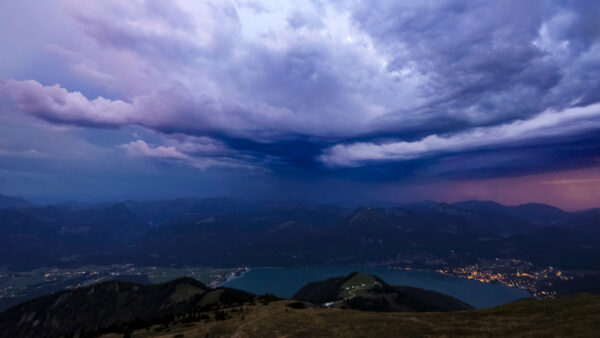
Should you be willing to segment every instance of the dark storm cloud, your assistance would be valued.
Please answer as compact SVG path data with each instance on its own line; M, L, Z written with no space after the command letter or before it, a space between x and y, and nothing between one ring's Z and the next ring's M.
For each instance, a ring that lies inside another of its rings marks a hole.
M424 124L431 126L430 133L419 140L404 143L402 124L403 111L394 111L380 118L382 130L398 128L397 141L349 143L335 146L325 151L321 159L332 166L363 165L373 160L408 160L441 153L482 148L502 148L508 146L521 147L523 142L548 142L549 138L582 133L591 130L597 130L598 108L585 119L571 120L574 114L567 108L578 106L588 106L598 101L598 77L600 50L598 43L600 32L593 13L600 13L598 2L536 2L508 1L502 2L458 1L415 2L375 1L361 4L353 9L353 17L360 27L372 37L377 46L393 57L387 67L392 72L417 72L429 78L421 87L423 93L432 99L420 108ZM439 119L439 123L427 124L427 115ZM572 128L564 128L564 123L572 123ZM550 117L548 111L558 112ZM529 124L532 128L519 130Z
M118 93L112 98L85 95L78 89L41 81L8 78L0 88L20 111L54 123L93 128L143 127L161 136L162 143L136 139L116 147L128 155L175 162L199 168L214 166L267 167L276 174L337 176L344 175L357 179L412 177L451 177L483 172L490 176L549 170L577 162L594 163L597 146L594 135L600 128L600 29L600 3L593 1L368 1L345 3L272 4L257 2L219 3L145 1L125 4L116 0L90 4L63 0L62 7L78 30L69 34L84 42L75 47L52 41L51 52L63 57L75 76L91 80ZM567 150L580 140L594 148L584 154ZM574 156L585 156L588 161L581 161Z
M422 108L423 114L452 117L476 125L494 124L515 119L524 119L550 108L562 109L585 97L596 96L598 81L586 75L590 70L598 71L598 40L600 34L596 19L588 13L600 13L600 5L596 2L581 2L560 3L529 1L457 1L413 2L375 1L363 4L353 11L354 19L376 42L380 48L387 50L392 59L388 67L390 71L415 71L430 77L423 87L425 93L434 99ZM393 122L398 116L393 113L387 117Z

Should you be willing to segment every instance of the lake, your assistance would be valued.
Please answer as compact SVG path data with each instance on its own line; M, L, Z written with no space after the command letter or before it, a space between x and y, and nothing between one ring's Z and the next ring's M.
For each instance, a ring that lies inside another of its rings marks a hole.
M270 293L282 298L290 298L298 290L309 282L322 280L333 277L347 275L352 272L362 272L377 276L389 284L411 286L440 292L452 296L477 308L486 308L504 304L530 296L527 291L517 288L513 288L497 284L484 283L467 279L458 278L427 271L410 271L391 269L384 267L354 266L335 266L333 267L286 268L253 268L241 277L227 281L224 286L235 288L258 294Z

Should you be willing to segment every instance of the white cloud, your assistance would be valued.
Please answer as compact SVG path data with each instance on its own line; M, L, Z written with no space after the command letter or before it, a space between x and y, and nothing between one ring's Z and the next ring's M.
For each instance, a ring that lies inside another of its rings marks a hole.
M304 135L323 137L355 135L373 130L376 118L398 109L398 100L403 98L402 107L406 109L422 103L410 79L399 80L385 68L389 57L377 51L368 35L357 28L345 8L328 4L317 5L308 3L295 5L262 2L263 11L248 10L244 5L236 7L228 3L194 2L133 2L107 1L92 3L64 0L63 7L80 30L68 34L76 34L81 42L76 46L64 46L60 41L48 41L46 50L61 58L77 77L117 94L118 100L104 97L88 98L74 88L67 88L60 84L49 86L35 81L10 81L6 88L24 111L57 123L76 124L92 126L118 126L126 124L136 124L155 129L197 134L214 131L230 136L247 138L261 142ZM299 30L289 26L286 19L300 11L307 22L322 21L322 25L313 23ZM353 44L347 44L346 36L352 36Z
M129 143L121 145L121 146L126 152L129 156L144 157L186 160L190 159L190 157L179 151L173 146L166 147L164 146L158 146L153 148L148 145L145 141L141 140L137 140Z
M571 108L560 111L546 111L528 120L521 120L495 126L475 128L450 135L430 135L418 141L407 142L403 141L378 144L365 142L361 142L350 144L338 144L326 150L319 156L319 160L329 166L358 166L363 165L370 161L379 161L390 160L399 161L420 158L436 154L471 150L486 147L497 147L506 146L518 141L537 141L554 136L565 136L592 130L600 127L600 104L589 105L591 106Z
M240 159L236 158L237 154L218 141L207 137L197 137L181 135L174 135L164 140L165 145L149 145L146 141L139 139L119 146L129 156L155 159L180 163L199 169L204 169L210 167L242 167L248 169L256 169L253 165L246 163L249 158Z
M37 149L21 150L22 151L8 150L0 149L0 157L12 157L33 158L40 158L45 157L48 155L40 153Z

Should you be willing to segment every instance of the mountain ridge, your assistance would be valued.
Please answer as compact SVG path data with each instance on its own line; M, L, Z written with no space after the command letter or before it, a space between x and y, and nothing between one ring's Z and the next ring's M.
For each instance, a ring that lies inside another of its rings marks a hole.
M491 202L467 202L456 204L427 202L387 208L363 207L349 209L335 206L308 206L301 203L283 202L248 202L222 198L208 200L192 199L140 202L130 201L74 208L51 206L0 209L0 226L4 235L0 240L0 264L13 269L31 269L43 266L72 266L90 264L111 264L125 261L140 265L281 266L323 265L332 263L373 263L420 259L428 256L432 262L450 263L457 261L468 263L480 258L517 258L539 264L549 264L545 256L560 256L557 261L566 268L596 269L600 267L596 258L600 255L600 248L593 243L600 238L594 210L584 213L568 213L568 218L564 219L564 212L549 206L530 205L507 207ZM573 261L559 251L545 252L546 248L560 248L565 252L577 252L579 259ZM541 217L538 211L549 209L557 212ZM564 241L555 232L563 232Z

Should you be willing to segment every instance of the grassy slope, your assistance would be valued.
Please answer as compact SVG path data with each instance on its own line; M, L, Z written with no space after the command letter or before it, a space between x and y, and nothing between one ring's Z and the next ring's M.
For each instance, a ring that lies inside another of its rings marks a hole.
M374 277L366 274L359 273L347 281L341 286L340 290L339 297L343 299L346 298L351 298L358 295L364 296L366 293L367 297L369 293L361 292L363 290L368 290L377 284L381 285ZM348 286L349 290L345 290ZM364 283L365 287L362 286Z
M285 306L291 301L280 301L264 305L258 305L246 308L243 321L240 312L228 312L228 320L203 323L177 324L156 332L157 327L134 332L133 337L159 336L166 337L208 337L222 336L249 337L273 337L277 336L296 337L328 337L333 336L356 337L374 336L381 337L414 336L471 336L475 337L496 336L535 336L544 337L561 336L596 337L600 332L600 296L578 295L555 300L523 301L490 309L448 313L380 313L333 309L292 309ZM108 335L105 337L122 337L122 335Z

